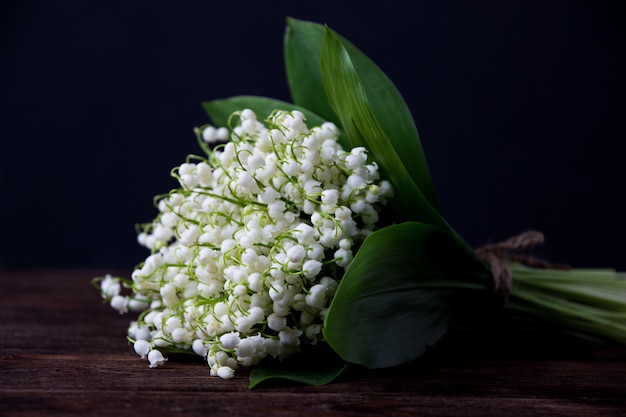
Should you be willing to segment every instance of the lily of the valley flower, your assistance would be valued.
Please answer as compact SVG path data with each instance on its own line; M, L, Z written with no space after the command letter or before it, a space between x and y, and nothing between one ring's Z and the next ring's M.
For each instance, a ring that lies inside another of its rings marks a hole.
M239 365L250 366L267 357L284 358L297 351L302 343L314 344L323 340L321 329L324 316L343 273L352 260L354 250L375 227L380 207L392 193L389 184L380 180L376 164L368 162L365 148L344 151L337 142L339 131L331 122L309 129L301 112L276 111L267 118L267 125L258 121L255 113L247 109L232 115L239 122L229 129L207 126L197 132L204 142L211 143L230 137L230 141L207 151L206 157L192 157L172 171L181 186L158 201L159 214L138 236L139 242L151 250L151 254L132 274L132 296L121 296L118 282L108 276L101 283L101 293L121 314L131 308L142 311L139 319L130 325L129 334L138 355L149 360L151 368L165 363L161 350L188 350L205 357L213 375L230 379Z

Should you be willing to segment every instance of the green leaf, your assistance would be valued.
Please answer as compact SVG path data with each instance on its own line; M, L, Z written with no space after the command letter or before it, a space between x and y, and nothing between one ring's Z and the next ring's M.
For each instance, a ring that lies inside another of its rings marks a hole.
M365 146L379 165L382 176L390 181L394 189L395 196L390 202L405 219L432 224L453 233L437 209L433 207L410 176L390 142L389 137L383 129L372 110L366 94L348 53L339 40L331 31L327 30L324 37L321 59L324 85L330 104L342 122L342 126L352 147Z
M307 110L293 104L275 99L257 96L235 96L230 98L208 101L202 103L203 108L216 126L227 126L229 119L233 112L242 110L247 108L253 110L261 120L266 117L275 109L288 110L300 110L307 116L307 120L316 124L321 124L324 120L318 116Z
M288 18L285 36L284 55L288 82L293 102L301 106L307 108L339 126L339 120L328 103L323 89L322 76L320 70L320 58L323 33L323 28L319 24Z
M371 104L372 111L389 137L389 142L399 156L408 173L429 202L437 211L442 212L433 186L419 135L409 108L395 86L382 70L361 51L346 39L335 33L335 35L347 51L360 78L366 95L372 99ZM339 122L327 100L320 93L324 87L320 59L325 30L323 26L315 23L289 18L287 22L287 29L285 39L285 61L289 85L294 103L309 109L330 121Z
M488 285L489 271L484 265L453 238L435 227L421 223L408 222L381 229L368 236L343 277L327 314L323 331L326 341L344 360L371 368L391 367L416 359L445 333L448 323L461 301L476 299L476 291L484 292Z
M277 109L290 111L295 110L301 111L306 117L306 122L309 127L318 126L327 121L322 117L307 109L294 104L270 98L255 96L237 96L229 98L204 102L202 104L205 111L216 126L227 126L229 119L233 112L242 110L247 108L253 110L261 120L270 115L273 111ZM347 140L344 133L340 132L339 141L343 146L347 146Z
M252 370L250 374L250 383L249 388L255 388L260 384L268 381L287 380L310 385L323 385L331 382L346 371L350 365L343 360L326 345L322 344L303 348L302 352L296 356L282 361L274 360L263 361Z

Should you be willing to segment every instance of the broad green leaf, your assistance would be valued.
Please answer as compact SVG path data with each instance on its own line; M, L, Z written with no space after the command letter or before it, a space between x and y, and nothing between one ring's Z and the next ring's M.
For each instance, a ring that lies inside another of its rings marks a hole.
M301 106L307 108L339 126L339 120L328 103L324 92L320 67L320 58L323 33L323 29L319 24L288 18L285 36L284 55L288 82L293 102Z
M379 166L382 176L390 181L394 189L395 196L390 202L405 219L433 224L453 233L437 209L432 206L412 179L390 142L389 137L383 129L372 110L366 94L348 53L339 40L331 31L327 30L324 37L321 58L321 66L324 85L329 102L340 119L343 128L352 147L363 146L368 149Z
M478 259L470 254L456 240L437 228L423 223L408 222L380 229L367 237L341 281L327 314L323 331L325 338L332 348L346 361L373 368L392 367L415 359L444 334L457 306L464 299L475 299L477 291L484 292L488 285L489 271Z
M382 70L354 45L340 35L335 34L346 49L361 80L364 91L370 99L372 111L389 137L389 142L399 156L408 173L429 202L437 211L441 211L434 187L432 183L418 132L409 108L395 86ZM335 123L339 121L333 113L332 108L320 92L324 89L320 66L320 59L324 34L324 26L315 23L289 18L287 22L287 29L285 39L285 61L289 85L294 103L303 106Z
M252 370L250 374L250 383L249 388L255 388L260 384L268 381L285 380L293 381L309 385L323 385L331 382L346 371L350 366L326 345L320 344L303 348L302 352L296 356L282 361L272 360L263 361Z
M230 98L210 101L202 103L204 109L215 125L220 126L227 126L229 118L233 112L242 110L247 108L253 110L256 114L260 121L271 114L273 110L300 110L306 117L307 126L312 127L322 125L326 120L313 112L300 106L290 103L270 98L255 96L236 96ZM339 141L344 147L348 146L345 134L342 132L339 137Z
M216 126L226 126L230 117L233 112L242 110L247 108L252 110L256 113L258 118L261 120L268 116L276 109L287 110L298 110L303 112L307 116L307 120L316 124L320 124L324 122L320 117L307 110L293 104L275 99L257 96L235 96L230 98L208 101L202 103L203 108Z

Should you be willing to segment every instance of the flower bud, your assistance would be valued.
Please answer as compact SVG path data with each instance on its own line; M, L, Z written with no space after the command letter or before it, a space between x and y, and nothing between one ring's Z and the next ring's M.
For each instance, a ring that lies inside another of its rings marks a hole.
M148 354L148 359L150 364L149 366L150 368L154 368L164 364L167 360L159 350L153 349L155 350L151 350Z

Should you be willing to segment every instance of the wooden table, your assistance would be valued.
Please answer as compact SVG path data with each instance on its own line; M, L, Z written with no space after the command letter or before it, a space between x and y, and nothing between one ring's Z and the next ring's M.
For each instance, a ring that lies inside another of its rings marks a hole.
M231 381L210 377L208 368L198 359L172 359L163 367L152 369L139 359L124 339L130 316L120 316L100 301L99 295L90 283L92 277L111 271L128 275L128 271L76 270L0 270L0 416L145 416L149 415L264 416L406 416L425 415L448 416L626 416L626 348L619 346L601 346L546 332L524 329L463 328L451 330L445 338L422 359L398 369L353 372L337 382L321 387L279 384L248 390L247 372L239 372Z

